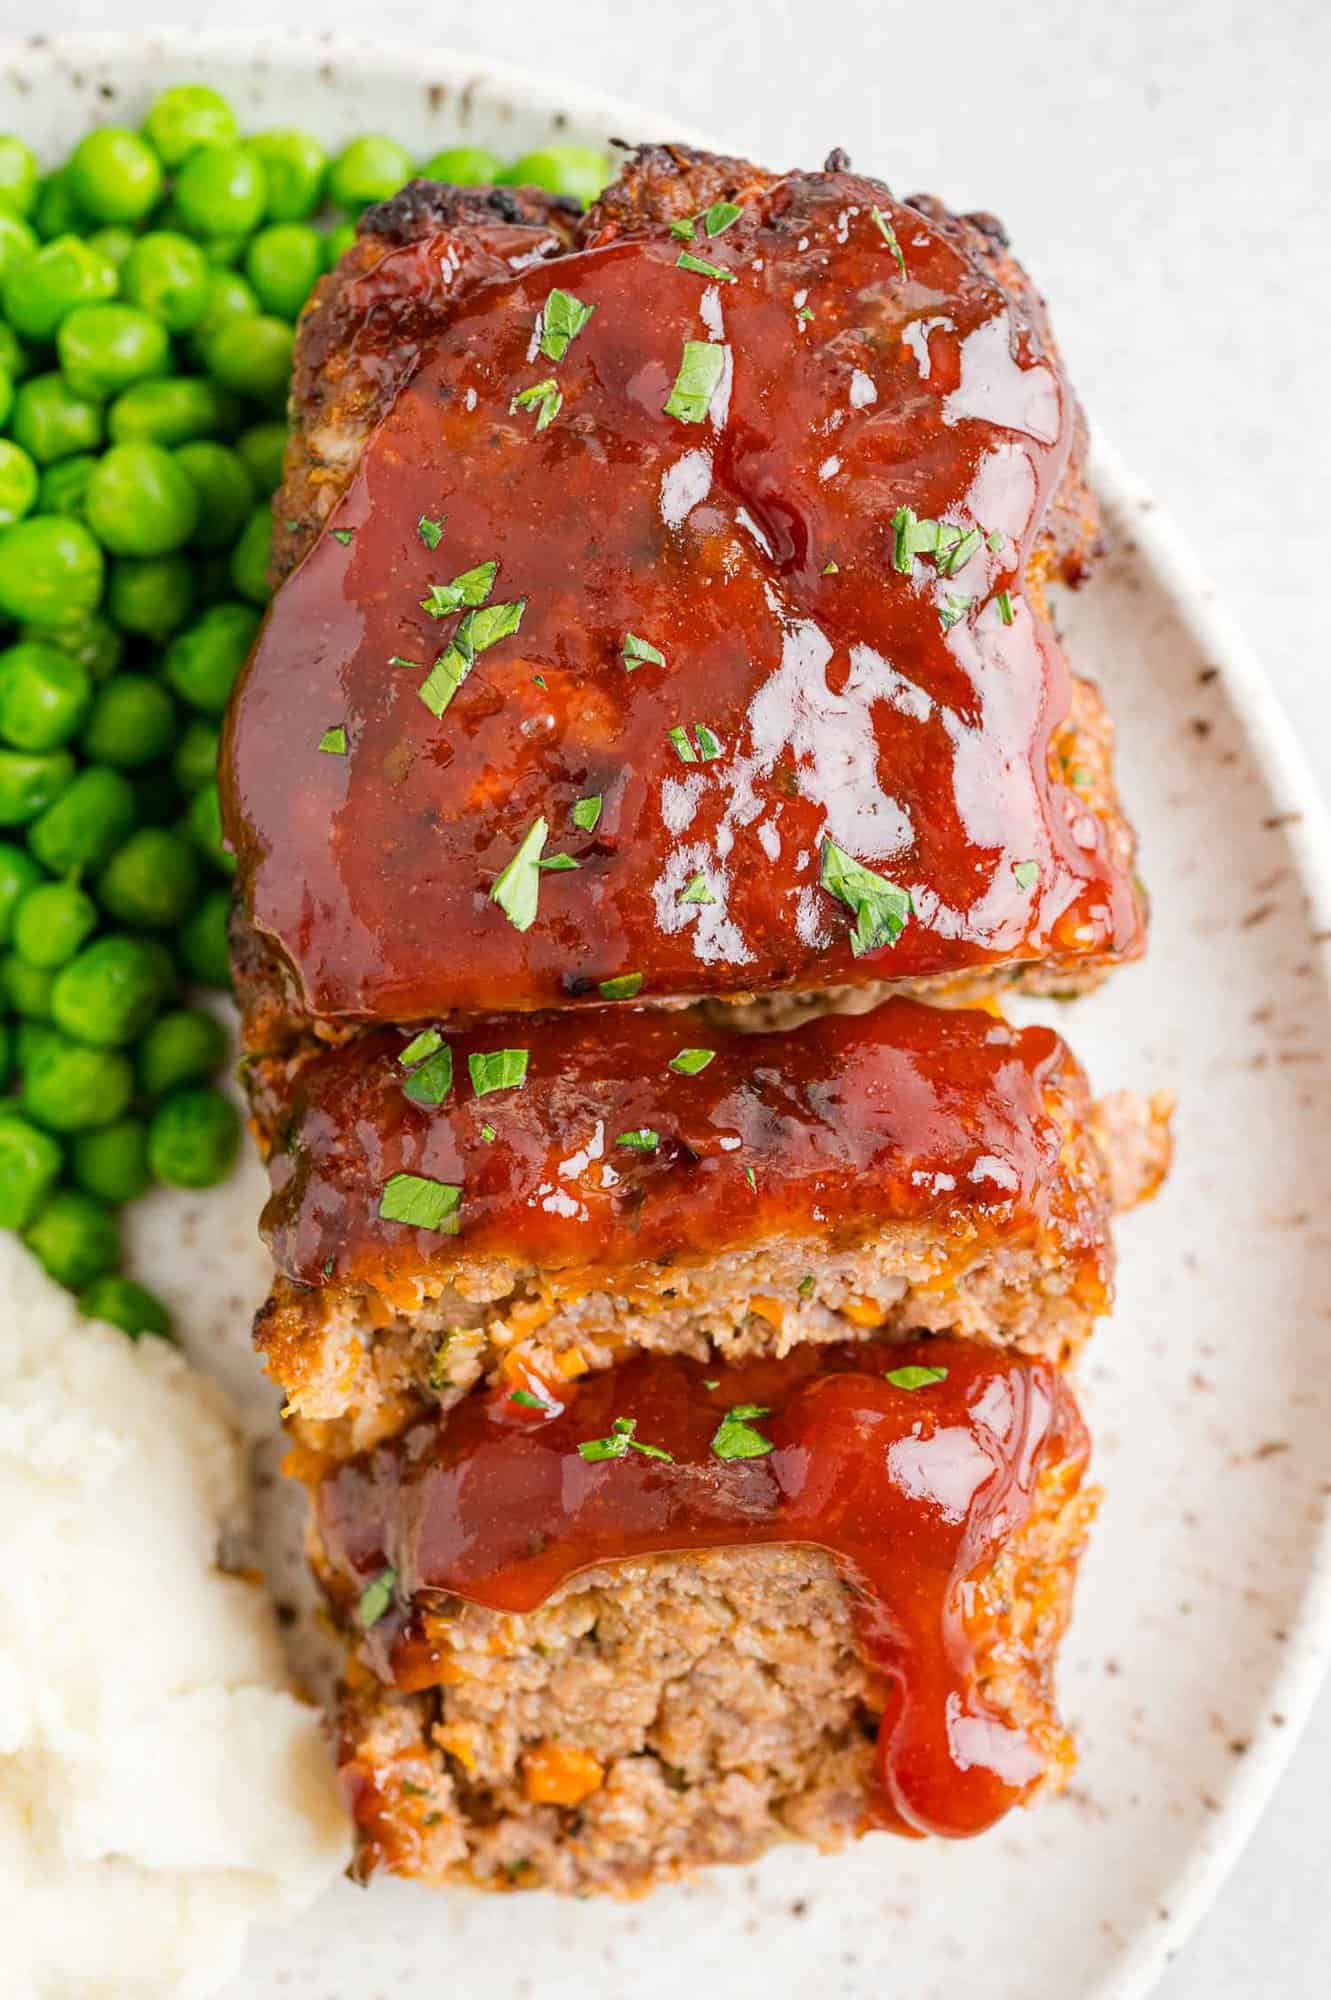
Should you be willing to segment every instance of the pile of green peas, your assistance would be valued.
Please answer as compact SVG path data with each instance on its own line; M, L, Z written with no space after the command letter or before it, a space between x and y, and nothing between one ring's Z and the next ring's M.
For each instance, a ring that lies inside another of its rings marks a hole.
M451 148L420 164L392 138L365 133L331 157L311 134L284 128L241 137L232 106L205 84L181 84L160 95L139 130L111 125L87 132L64 163L45 175L21 137L0 134L0 1227L18 1231L49 1273L76 1293L85 1311L138 1335L171 1331L163 1303L124 1273L119 1211L156 1183L198 1190L222 1180L238 1152L239 1117L215 1081L229 1059L227 1029L190 991L229 986L226 937L232 858L222 843L216 777L219 720L268 598L271 496L281 478L295 321L315 282L351 243L355 216L417 175L461 185L524 184L591 202L611 174L602 153L569 145L528 153L508 167L480 147Z

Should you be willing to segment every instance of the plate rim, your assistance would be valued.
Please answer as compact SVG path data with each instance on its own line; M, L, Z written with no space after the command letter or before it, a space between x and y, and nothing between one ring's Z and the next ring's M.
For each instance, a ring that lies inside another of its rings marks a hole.
M253 31L164 27L0 37L0 72L103 65L128 71L152 58L176 58L202 72L209 63L277 73L348 64L420 87L464 78L461 96L480 89L538 113L625 134L664 128L679 142L720 150L714 138L636 101L485 54L432 43L422 47L391 38L278 28L256 49ZM1105 438L1094 432L1087 472L1098 499L1123 523L1171 609L1211 662L1240 723L1247 749L1288 819L1282 827L1315 932L1313 946L1324 989L1331 995L1331 817L1272 680L1185 534ZM1083 1996L1083 2000L1145 2000L1218 1897L1275 1792L1331 1668L1331 1516L1324 1516L1310 1552L1304 1588L1280 1668L1265 1685L1266 1711L1226 1792L1212 1841L1197 1844L1169 1881L1169 1921L1143 1924L1125 1951ZM1285 1717L1281 1728L1268 1719L1272 1705ZM112 102L103 107L108 123L116 116Z

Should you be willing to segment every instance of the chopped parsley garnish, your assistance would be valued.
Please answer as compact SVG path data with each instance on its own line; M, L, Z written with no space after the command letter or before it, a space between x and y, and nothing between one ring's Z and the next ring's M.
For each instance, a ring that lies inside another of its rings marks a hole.
M635 1439L636 1419L619 1417L612 1421L610 1436L580 1442L577 1448L580 1456L587 1462L594 1463L625 1458L631 1449L647 1457L674 1464L673 1454L660 1448L640 1443Z
M680 725L675 725L668 730L667 734L680 760L684 763L709 762L720 756L722 749L720 741L708 725L694 723L694 740L689 737L687 729Z
M721 754L722 746L720 741L708 725L695 722L694 732L700 758L704 762L711 761Z
M940 538L937 565L940 574L951 578L981 546L984 537L978 529L972 528L959 536L944 553L941 532L942 526L947 524L940 524Z
M553 361L558 362L563 359L570 343L586 326L597 308L593 305L587 305L568 292L556 287L548 296L539 319L540 330L539 351Z
M939 611L941 629L945 633L964 618L974 600L972 596L956 595L948 593L945 597Z
M665 655L655 646L638 635L631 632L626 635L623 644L622 655L627 671L632 672L645 661L660 666L666 666Z
M548 833L548 825L543 815L537 817L508 863L496 879L490 893L490 899L498 904L515 928L522 932L530 928L537 914L540 876L538 864Z
M543 675L538 673L532 677L533 684L537 686L543 690L547 690L547 682Z
M752 1166L746 1166L744 1170L744 1176L749 1187L756 1194L757 1184L755 1171Z
M1091 771L1085 766L1074 766L1069 773L1069 780L1073 787L1080 789L1088 789L1092 786L1093 780Z
M523 1407L541 1410L545 1410L549 1407L545 1400L524 1389L517 1389L510 1393L508 1400Z
M471 670L472 660L464 657L454 645L450 645L435 661L429 673L418 689L419 698L436 718L441 717Z
M918 517L910 506L901 506L894 515L893 567L900 573L910 575L915 554L934 554L939 575L951 578L981 545L984 538L978 529L963 530L954 523Z
M664 407L665 412L683 422L700 423L705 419L713 395L724 371L727 350L722 343L686 341L676 378Z
M483 605L477 596L460 599L478 607L466 611L450 644L436 661L418 691L421 700L437 716L441 717L474 664L477 655L519 630L527 602L525 598L495 605ZM488 592L497 564L487 564L463 575L447 586L434 586L435 590L454 591L462 587L474 590L482 588L479 581L488 571L490 581L483 586Z
M403 1068L411 1068L435 1053L445 1045L442 1033L436 1028L431 1027L420 1032L399 1052L398 1061Z
M644 1153L653 1153L658 1150L660 1143L660 1134L652 1128L642 1127L616 1135L615 1145Z
M524 1048L508 1048L485 1053L471 1053L468 1058L468 1068L473 1091L478 1098L494 1091L521 1087L526 1081L530 1051Z
M856 923L851 935L852 952L856 956L896 942L913 908L909 892L850 857L830 839L823 840L820 883L855 913Z
M1015 614L1011 594L1006 590L1002 590L996 594L996 601L1001 621L1004 625L1011 626L1014 622Z
M830 560L823 568L820 574L825 576L832 575L839 573L839 566L835 560Z
M325 729L316 746L319 751L337 755L345 755L347 748L347 740L345 726L338 725Z
M736 274L696 256L688 250L680 251L677 261L677 267L721 282L736 282Z
M535 406L538 412L535 427L536 434L542 432L553 420L562 406L563 396L554 378L545 378L516 393L509 404L510 413Z
M815 1276L811 1273L807 1273L801 1278L798 1288L798 1296L802 1299L807 1299L813 1296L815 1288Z
M683 1048L671 1059L668 1066L672 1071L686 1075L697 1075L707 1068L715 1058L716 1050L701 1048Z
M705 875L699 872L694 874L680 895L679 901L684 904L709 905L715 903L716 899L708 886Z
M723 200L712 204L702 217L705 233L710 238L722 233L738 220L742 212L739 206L729 201Z
M426 1060L407 1077L402 1086L403 1093L409 1100L425 1106L436 1107L443 1102L452 1087L453 1075L453 1056L451 1048L445 1046Z
M379 1218L453 1235L458 1229L457 1211L463 1191L459 1185L447 1184L411 1173L397 1173L390 1177L382 1189L378 1209Z
M601 794L586 796L577 800L571 809L571 819L573 824L583 830L590 832L595 830L601 814L603 800Z
M389 657L388 664L393 667L411 669L416 671L420 670L421 663L397 655Z
M355 530L345 529L334 529L330 531L333 539L346 546L352 542Z
M903 278L907 275L905 260L895 231L891 223L880 208L876 206L871 209L871 217L888 246Z
M541 872L566 872L579 869L581 864L573 857L564 852L560 852L540 860L537 865Z
M634 998L643 986L644 975L640 972L634 972L599 982L598 989L603 998L613 1000Z
M775 1449L774 1445L755 1428L752 1420L770 1415L770 1406L743 1404L732 1407L721 1421L710 1442L711 1452L721 1460L750 1459L766 1455Z
M438 547L442 537L443 527L443 519L434 520L423 515L418 519L417 530L420 539L427 548L433 551Z
M479 1135L483 1143L489 1144L493 1143L497 1135L496 1128L491 1124L487 1122L481 1128Z
M947 1379L948 1368L913 1364L885 1372L885 1378L892 1386L907 1391L913 1391Z
M802 324L812 321L814 317L813 309L806 303L796 310L796 321Z
M397 1579L396 1568L386 1567L364 1588L358 1601L356 1612L357 1621L363 1629L368 1629L377 1623L390 1608Z
M710 1391L714 1391L720 1386L720 1382L719 1378L703 1378L703 1386Z
M497 559L473 567L454 578L449 584L431 584L427 598L421 601L421 607L433 617L443 617L466 606L482 606L494 585L498 567ZM411 664L399 661L395 664Z
M688 240L692 238L695 231L697 218L693 217L675 219L670 225L670 235L677 239Z
M1013 864L1012 872L1019 887L1024 890L1033 887L1038 880L1041 872L1039 863L1034 860L1026 860Z
M675 725L668 730L667 735L682 763L696 763L698 759L697 753L689 739L686 730L681 726Z

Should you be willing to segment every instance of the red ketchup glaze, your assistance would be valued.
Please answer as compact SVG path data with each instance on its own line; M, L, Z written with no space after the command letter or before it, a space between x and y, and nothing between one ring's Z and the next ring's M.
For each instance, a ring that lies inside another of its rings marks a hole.
M389 1565L397 1572L395 1608L365 1636L364 1654L380 1678L408 1689L433 1685L439 1663L416 1615L441 1591L499 1611L529 1612L578 1571L629 1557L774 1543L809 1543L831 1552L857 1589L861 1644L889 1690L879 1729L870 1824L904 1833L968 1836L982 1831L1033 1789L1046 1765L1036 1734L990 1708L980 1690L969 1592L1031 1515L1041 1474L1061 1465L1064 1494L1077 1490L1090 1445L1067 1383L1054 1366L948 1339L910 1343L798 1348L786 1357L723 1369L669 1356L641 1356L570 1389L544 1414L515 1405L500 1391L473 1397L444 1419L433 1418L340 1469L318 1488L315 1509L336 1595L353 1596ZM750 1425L775 1448L763 1457L720 1460L710 1447L724 1416L738 1404L771 1410ZM673 1464L633 1452L601 1464L584 1461L578 1443L609 1436L615 1419L633 1419L636 1440L672 1454ZM911 1390L892 1385L884 1373L914 1364L947 1370L945 1379Z
M482 1022L445 1036L453 1057L453 1089L438 1109L410 1102L398 1059L411 1031L385 1029L304 1066L278 1122L263 1233L281 1270L303 1282L399 1282L458 1257L513 1256L545 1268L627 1267L716 1254L776 1236L807 1233L832 1246L890 1222L957 1220L963 1245L978 1235L1054 1240L1102 1299L1110 1258L1103 1190L1093 1168L1072 1162L1065 1140L1089 1107L1085 1078L1062 1040L1047 1027L1014 1028L979 1010L943 1010L898 996L865 1015L829 1015L775 1035L727 1033L691 1011L611 1010ZM462 1189L452 1237L379 1218L380 1192L392 1174L408 1172ZM529 1048L526 1083L477 1098L470 1081L468 1056L517 1045ZM682 1049L716 1051L698 1075L668 1068ZM617 1143L623 1134L656 1133L655 1151Z
M1069 713L1071 676L1053 635L1021 590L1033 544L1068 458L1076 408L1062 372L1004 291L918 213L851 176L779 180L721 235L692 245L734 283L676 268L681 243L663 226L452 289L453 314L368 444L327 531L279 593L232 706L224 747L224 809L246 915L288 959L315 1014L371 1020L597 1001L600 981L640 971L644 999L929 976L998 963L1130 954L1141 946L1142 911L1105 822L1049 770L1051 739ZM495 560L494 604L526 600L520 630L484 651L440 718L416 694L458 622L420 609L428 587ZM896 942L853 954L853 912L819 883L825 838L913 895L915 913ZM536 921L519 932L488 893L539 816L578 870L540 876ZM893 516L899 507L995 535L946 578L928 553L895 570ZM664 413L686 342L720 342L725 368L701 422ZM595 310L558 362L536 351L536 317L556 284ZM540 432L537 405L510 409L515 393L549 378L563 402ZM593 832L572 822L575 801L602 798ZM625 667L630 633L665 655ZM346 755L319 753L322 732L344 726ZM421 515L445 524L432 553L416 529ZM893 229L906 275L871 212L876 203ZM949 632L940 623L949 598L967 601ZM699 750L698 724L715 734L716 755ZM357 352L382 337L368 318ZM668 732L687 731L687 763Z

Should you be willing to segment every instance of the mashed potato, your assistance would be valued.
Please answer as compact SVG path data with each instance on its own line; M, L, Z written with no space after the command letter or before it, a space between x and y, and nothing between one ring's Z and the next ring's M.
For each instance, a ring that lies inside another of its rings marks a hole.
M345 1863L349 1846L316 1713L289 1693L275 1619L261 1590L215 1566L219 1538L243 1525L247 1502L244 1458L222 1394L166 1343L87 1323L12 1236L0 1234L0 1956L4 2000L189 2000L215 1991L239 1966L248 1924L304 1907Z

